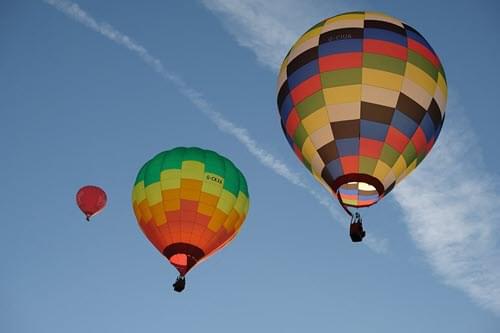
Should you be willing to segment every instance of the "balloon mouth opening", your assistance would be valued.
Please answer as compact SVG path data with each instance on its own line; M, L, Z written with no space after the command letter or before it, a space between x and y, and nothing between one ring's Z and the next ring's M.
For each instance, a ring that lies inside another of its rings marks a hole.
M382 184L379 180L372 176L364 174L347 174L336 179L334 183L334 191L341 202L342 205L354 207L368 207L378 202L382 197L384 193L384 188Z
M205 255L204 251L197 247L191 244L185 243L174 243L167 246L162 252L169 261L179 272L183 276L199 262Z

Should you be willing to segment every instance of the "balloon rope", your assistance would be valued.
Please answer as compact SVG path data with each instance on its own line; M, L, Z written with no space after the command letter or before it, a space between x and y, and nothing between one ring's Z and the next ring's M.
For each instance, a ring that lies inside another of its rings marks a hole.
M337 197L339 202L342 207L351 218L353 217L353 215L347 208L344 204L340 196L340 194L341 193L337 192Z

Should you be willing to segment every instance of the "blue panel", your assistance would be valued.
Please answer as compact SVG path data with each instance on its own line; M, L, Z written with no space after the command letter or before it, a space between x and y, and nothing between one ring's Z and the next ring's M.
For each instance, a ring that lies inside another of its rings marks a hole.
M408 38L410 38L416 41L417 41L429 49L434 53L434 51L432 48L424 38L418 34L408 29L406 30Z
M360 128L360 136L366 138L373 139L384 142L388 131L389 126L385 124L362 119L361 121Z
M281 121L281 126L284 134L288 142L292 148L293 150L293 143L294 143L293 141L286 131L285 127L283 123L283 121Z
M335 140L335 143L337 147L338 154L340 157L349 156L355 156L359 155L359 138L347 138L345 139L341 139Z
M308 63L300 68L294 72L289 76L288 77L288 82L289 90L291 91L292 90L301 83L311 77L317 74L319 74L319 66L318 61L317 59Z
M341 194L350 195L358 195L358 190L356 189L346 189L341 187L340 186L339 191Z
M391 125L403 133L409 138L411 138L415 132L418 126L418 124L399 110L396 110L396 111L393 116L391 123Z
M365 28L364 31L364 38L380 40L386 41L398 44L407 47L407 41L406 37L400 34L387 30L383 29L371 28Z
M368 195L364 195L360 193L359 192L358 199L359 200L365 201L368 200L377 200L379 197L379 195L377 194Z
M340 176L343 175L343 170L339 160L337 159L328 163L328 164L326 167L328 171L334 180Z
M280 115L283 122L286 123L287 120L290 113L293 108L294 105L293 104L290 94L288 94L283 101L280 111Z
M426 137L427 141L430 141L434 135L435 133L435 128L431 118L427 112L421 122L420 126L424 132Z
M331 42L325 43L319 45L319 57L335 54L341 53L358 52L362 52L363 43L363 39L345 39L343 40L336 40Z

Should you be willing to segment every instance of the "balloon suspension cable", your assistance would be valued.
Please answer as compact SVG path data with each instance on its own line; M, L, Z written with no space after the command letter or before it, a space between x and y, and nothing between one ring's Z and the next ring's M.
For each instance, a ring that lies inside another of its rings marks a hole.
M92 217L88 214L86 214L86 221L89 222L90 221L90 217Z
M174 290L177 292L181 292L184 290L186 281L184 275L179 275L173 285Z
M350 217L352 218L354 217L352 213L343 202L342 200L339 192L337 192L337 197L339 202L341 206Z

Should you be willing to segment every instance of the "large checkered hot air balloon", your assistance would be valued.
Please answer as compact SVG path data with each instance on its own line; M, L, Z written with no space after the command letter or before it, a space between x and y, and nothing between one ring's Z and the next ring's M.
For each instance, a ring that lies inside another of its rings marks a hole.
M141 168L136 179L132 195L132 204L139 226L150 241L169 261L181 273L173 287L177 291L182 291L185 284L185 276L194 266L213 254L231 241L240 230L249 209L249 195L245 178L239 169L228 159L212 151L195 148L179 147L156 155Z
M368 12L351 12L323 20L304 33L293 46L283 61L279 75L277 100L282 127L289 143L297 156L310 171L338 200L348 213L353 216L347 207L367 207L376 203L386 195L405 177L420 164L435 143L443 124L447 97L447 86L445 74L438 56L421 34L411 27L397 19L380 13ZM352 241L360 241L364 235L360 222L351 225L351 236L358 231Z

